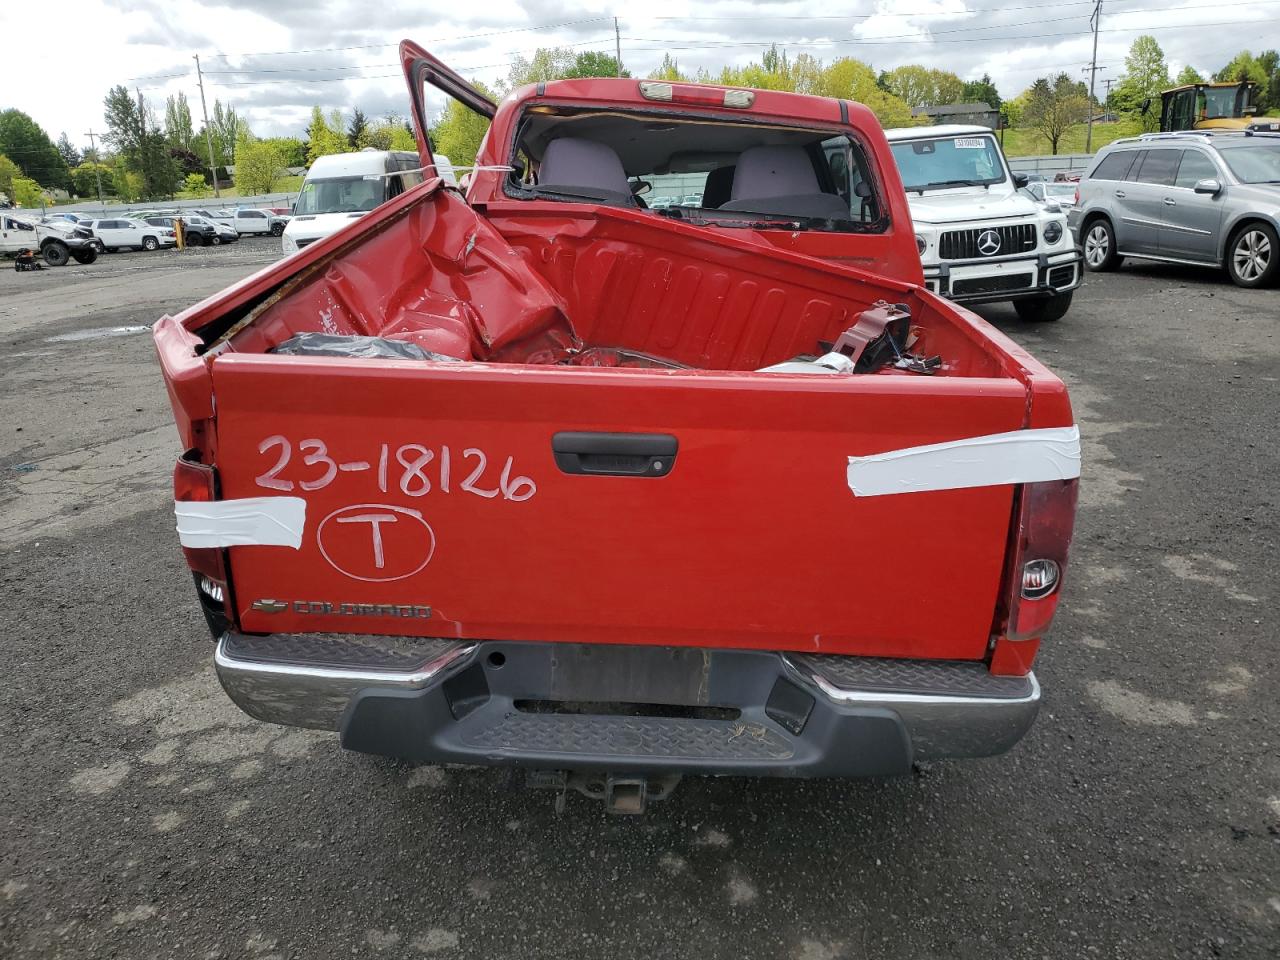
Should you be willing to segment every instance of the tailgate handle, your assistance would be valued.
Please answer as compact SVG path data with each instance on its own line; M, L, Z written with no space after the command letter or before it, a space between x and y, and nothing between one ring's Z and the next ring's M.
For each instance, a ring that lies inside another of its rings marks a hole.
M664 434L617 433L603 432L557 432L552 439L552 447L555 460L560 470L568 474L609 476L657 477L668 475L673 467L678 448L678 442L675 436Z

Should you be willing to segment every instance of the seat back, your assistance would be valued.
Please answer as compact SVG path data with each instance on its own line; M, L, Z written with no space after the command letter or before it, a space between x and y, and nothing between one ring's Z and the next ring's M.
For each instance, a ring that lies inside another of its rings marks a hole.
M764 145L749 148L740 155L734 175L731 200L720 208L729 211L745 211L775 215L850 219L850 208L840 197L822 191L812 162L807 152L800 146Z
M633 204L633 195L621 161L616 152L606 144L575 137L561 137L552 141L545 150L538 173L538 187L543 190L586 196L607 202Z

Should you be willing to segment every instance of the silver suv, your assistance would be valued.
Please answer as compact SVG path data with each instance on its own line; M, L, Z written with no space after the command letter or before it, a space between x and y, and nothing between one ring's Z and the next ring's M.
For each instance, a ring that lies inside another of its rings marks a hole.
M1146 135L1115 141L1100 152L1079 186L1079 200L1069 213L1069 223L1084 250L1086 266L1093 271L1114 270L1125 256L1180 263L1226 267L1234 283L1245 288L1272 285L1280 274L1280 134L1204 131Z

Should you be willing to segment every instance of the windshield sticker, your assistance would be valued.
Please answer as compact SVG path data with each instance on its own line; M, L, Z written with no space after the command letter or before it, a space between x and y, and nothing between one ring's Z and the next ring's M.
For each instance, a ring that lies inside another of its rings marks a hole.
M977 137L979 138L955 138L953 141L954 147L958 149L985 149L986 145L985 138Z

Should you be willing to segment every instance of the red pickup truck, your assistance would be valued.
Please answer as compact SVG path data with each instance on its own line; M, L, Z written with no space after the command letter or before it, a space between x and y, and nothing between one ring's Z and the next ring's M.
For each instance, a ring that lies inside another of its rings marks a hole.
M176 527L216 644L216 672L233 701L259 720L339 731L344 747L418 762L523 765L538 783L606 797L612 810L640 810L684 773L844 777L907 773L914 759L987 756L1009 749L1031 725L1041 696L1031 665L1060 598L1079 478L1079 440L1064 384L981 318L925 290L905 195L879 123L858 103L786 93L628 79L568 80L525 86L496 105L419 47L401 45L418 131L426 129L428 89L442 91L493 122L462 193L435 176L430 144L418 138L427 180L328 237L153 328L183 448L175 470ZM654 184L706 179L698 206L648 207Z

